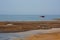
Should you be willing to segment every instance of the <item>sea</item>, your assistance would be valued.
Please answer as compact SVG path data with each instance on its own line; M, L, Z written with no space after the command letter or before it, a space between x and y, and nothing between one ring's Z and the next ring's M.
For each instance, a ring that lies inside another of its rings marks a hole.
M48 20L52 20L58 18L60 18L60 15L0 15L0 21L35 21ZM45 17L40 17L43 16Z
M57 18L60 18L60 15L0 15L0 21L36 21L49 20L53 20ZM29 36L34 35L40 33L46 33L50 31L51 30L33 30L24 32L10 33L0 33L0 40L25 40L25 38L27 38ZM45 17L40 17L43 16Z

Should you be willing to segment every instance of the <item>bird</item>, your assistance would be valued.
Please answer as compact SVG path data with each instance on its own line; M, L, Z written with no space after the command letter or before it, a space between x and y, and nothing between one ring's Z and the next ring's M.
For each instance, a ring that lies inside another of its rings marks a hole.
M43 18L46 16L39 16Z

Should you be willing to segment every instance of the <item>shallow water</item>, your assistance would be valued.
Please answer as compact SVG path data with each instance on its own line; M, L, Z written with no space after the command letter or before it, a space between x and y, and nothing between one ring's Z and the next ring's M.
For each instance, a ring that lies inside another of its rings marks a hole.
M24 38L28 37L28 36L37 34L48 33L56 32L60 32L60 28L52 28L54 29L42 30L33 30L24 32L12 33L0 33L0 40L12 40L19 39L23 39L24 40Z

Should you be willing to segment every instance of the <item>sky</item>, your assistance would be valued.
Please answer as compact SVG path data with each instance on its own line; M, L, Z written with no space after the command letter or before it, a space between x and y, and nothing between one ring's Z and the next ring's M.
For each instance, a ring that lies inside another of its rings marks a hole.
M60 15L60 0L0 0L0 15Z

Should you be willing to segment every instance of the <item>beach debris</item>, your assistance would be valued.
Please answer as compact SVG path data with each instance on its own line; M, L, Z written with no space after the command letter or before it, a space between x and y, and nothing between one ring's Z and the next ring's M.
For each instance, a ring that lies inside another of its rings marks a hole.
M10 26L14 24L12 24L7 24L7 26Z

